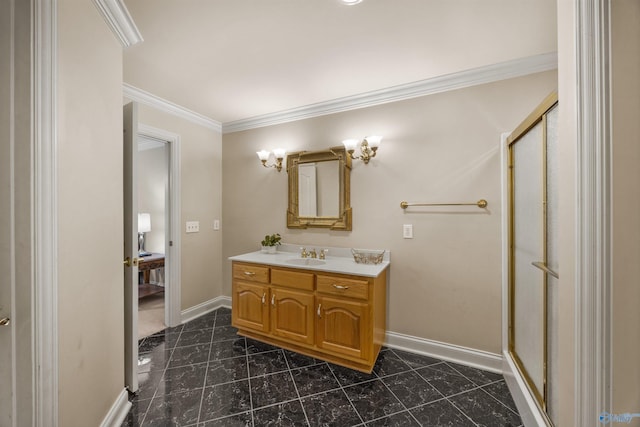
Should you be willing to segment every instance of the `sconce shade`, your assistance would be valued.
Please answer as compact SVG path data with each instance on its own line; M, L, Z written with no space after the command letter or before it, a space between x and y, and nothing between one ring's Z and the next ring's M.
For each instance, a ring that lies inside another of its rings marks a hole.
M349 152L354 151L360 141L356 139L347 139L342 141L343 145L344 143L345 149Z
M286 150L281 148L277 148L275 149L274 150L274 157L275 155L276 159L280 159L284 158L285 154L286 154Z
M371 148L378 148L383 137L381 136L376 135L374 136L368 136L365 138L368 144Z
M151 225L150 214L148 213L139 213L138 216L138 233L143 233L152 231L151 230Z
M265 161L269 159L268 158L270 154L270 152L265 150L263 150L256 152L256 153L261 161Z

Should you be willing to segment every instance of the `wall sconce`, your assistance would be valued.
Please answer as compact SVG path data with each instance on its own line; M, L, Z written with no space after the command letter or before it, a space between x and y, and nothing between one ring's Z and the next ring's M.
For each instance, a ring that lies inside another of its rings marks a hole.
M274 167L279 173L282 169L282 163L286 153L285 149L278 148L274 150L273 155L274 155L276 162L273 164L268 165L267 162L271 154L269 151L263 150L256 152L263 166L267 168Z
M367 136L361 141L357 139L348 139L342 141L347 151L352 159L357 160L362 160L366 164L368 164L370 159L376 156L376 153L381 141L382 136ZM361 153L363 153L359 156L354 156L354 152L359 143Z

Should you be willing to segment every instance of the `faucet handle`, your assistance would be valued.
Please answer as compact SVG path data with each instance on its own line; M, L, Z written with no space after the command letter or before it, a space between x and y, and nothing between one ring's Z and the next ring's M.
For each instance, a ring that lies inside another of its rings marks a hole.
M326 257L326 253L330 250L326 249L321 249L323 250L320 250L319 258L321 259L325 259Z
M301 257L303 258L307 258L309 254L307 253L309 252L307 252L305 247L300 247L301 253Z

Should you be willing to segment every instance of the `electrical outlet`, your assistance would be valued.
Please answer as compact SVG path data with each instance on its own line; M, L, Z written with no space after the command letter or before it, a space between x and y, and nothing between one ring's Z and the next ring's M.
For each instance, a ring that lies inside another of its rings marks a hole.
M213 229L217 231L218 230L220 230L220 221L218 220L214 220L213 227Z
M403 227L403 238L408 239L412 239L413 237L413 228L412 224L404 224Z
M199 221L187 221L186 224L186 233L195 233L199 232Z

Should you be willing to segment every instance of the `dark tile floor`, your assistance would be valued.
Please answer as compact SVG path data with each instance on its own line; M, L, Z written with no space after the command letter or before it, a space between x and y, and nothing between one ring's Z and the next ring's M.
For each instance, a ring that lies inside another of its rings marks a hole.
M372 374L365 374L238 336L230 323L231 311L223 308L176 328L171 328L139 341L139 374L140 390L131 399L133 406L122 426L192 426L203 427L226 426L490 426L521 426L522 422L501 375L403 351L385 348L380 354Z

